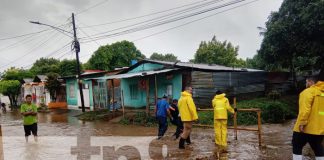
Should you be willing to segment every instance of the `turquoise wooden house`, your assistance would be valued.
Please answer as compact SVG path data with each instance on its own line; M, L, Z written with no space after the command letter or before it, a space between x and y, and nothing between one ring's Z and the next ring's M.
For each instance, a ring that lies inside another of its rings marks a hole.
M182 88L182 73L176 68L167 68L162 64L150 63L145 61L141 61L128 69L116 75L100 77L101 78L94 78L97 80L107 80L120 79L120 86L121 98L120 100L125 107L134 109L139 108L145 108L148 110L154 107L158 98L167 95L171 99L179 99Z
M198 107L209 107L212 97L213 99L214 94L217 89L225 90L229 88L233 88L239 90L244 89L243 86L236 86L236 85L244 82L237 82L241 79L248 78L246 83L248 88L247 92L264 91L264 80L256 78L254 77L264 77L264 72L259 70L228 67L219 65L197 64L181 62L170 62L150 60L145 59L140 61L129 68L115 75L105 76L93 79L100 81L106 81L118 79L120 80L120 91L121 95L119 100L124 107L134 109L145 108L147 113L154 108L158 98L164 97L164 95L168 96L169 100L175 99L179 99L182 91L183 91L185 86L189 85L193 87L193 96L195 103L199 105Z

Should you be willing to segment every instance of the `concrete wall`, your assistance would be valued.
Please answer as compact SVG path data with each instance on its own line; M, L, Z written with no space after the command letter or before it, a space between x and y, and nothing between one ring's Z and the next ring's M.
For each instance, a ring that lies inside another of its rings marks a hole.
M69 108L74 109L78 109L78 106L81 106L80 94L78 85L76 79L70 79L66 80L66 91L67 97L66 95L67 101L67 105L68 103ZM92 82L90 81L83 81L84 84L87 84L89 88L87 89L83 89L84 99L85 107L90 107L90 110L93 110L93 103L92 86ZM74 92L74 96L71 96L70 93L70 89L72 89L73 87Z

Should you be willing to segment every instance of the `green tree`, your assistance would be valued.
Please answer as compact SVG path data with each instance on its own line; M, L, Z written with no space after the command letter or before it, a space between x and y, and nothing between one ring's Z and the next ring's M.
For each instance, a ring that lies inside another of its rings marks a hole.
M34 74L33 74L28 70L21 69L13 67L12 67L8 69L3 73L2 78L5 80L17 80L21 82L22 82L23 78L33 78L34 76Z
M110 45L108 44L104 46L99 47L98 50L96 50L87 63L88 63L87 67L89 67L88 69L110 70L112 70L117 67L131 66L131 60L138 59L142 59L146 57L135 47L134 43L127 41L123 41L114 43Z
M31 72L37 75L45 75L52 72L54 73L58 73L60 72L59 67L60 61L56 59L52 58L41 58L37 60L36 61L33 65L30 70Z
M59 64L58 69L59 67L59 72L60 76L64 76L77 75L77 64L76 60L69 60L66 59L62 60ZM80 64L81 68L80 69L82 72L82 64Z
M308 72L313 70L317 70L324 66L323 64L324 58L323 54L324 52L324 11L324 0L318 0L308 1L302 0L284 0L278 12L273 12L266 23L266 30L264 33L264 38L259 51L258 54L264 63L263 67L267 70L289 70L292 74L296 83L296 72Z
M15 107L17 107L17 100L20 93L21 83L17 80L1 80L0 83L0 93L2 93L4 95L9 97L10 102L10 106Z
M260 69L264 69L265 64L263 62L259 54L257 54L252 57L254 58L247 58L246 61L246 67L249 68Z
M59 74L55 73L51 73L47 74L47 77L45 87L49 92L50 93L51 101L55 102L56 100L56 93L59 91L61 84L58 80L59 76Z
M165 55L157 53L153 53L150 57L151 61L152 60L167 61L174 62L178 61L177 56L176 56L171 53L165 54Z
M201 42L199 47L194 56L194 60L192 60L196 63L200 63L215 64L227 66L232 67L243 67L245 66L245 62L241 59L237 59L239 46L234 47L231 43L226 41L222 42L221 41L217 41L215 36L214 36L211 41L206 42L204 41Z

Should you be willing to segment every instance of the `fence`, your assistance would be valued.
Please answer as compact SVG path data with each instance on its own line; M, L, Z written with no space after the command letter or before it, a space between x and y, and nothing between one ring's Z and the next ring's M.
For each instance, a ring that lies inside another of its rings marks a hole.
M234 115L233 121L234 121L233 127L228 127L228 129L234 129L235 139L236 141L237 139L237 131L240 130L249 131L253 131L258 132L258 138L259 146L261 146L262 142L262 134L261 117L261 109L256 108L253 108L249 109L237 109L237 111ZM257 128L242 127L238 127L238 123L237 122L238 120L237 115L241 112L245 112L253 114L256 113L257 115L257 124L258 124ZM212 128L215 126L211 125L196 124L193 126L203 127L207 127ZM215 111L212 109L198 109L198 111ZM236 108L236 100L234 97L234 108Z

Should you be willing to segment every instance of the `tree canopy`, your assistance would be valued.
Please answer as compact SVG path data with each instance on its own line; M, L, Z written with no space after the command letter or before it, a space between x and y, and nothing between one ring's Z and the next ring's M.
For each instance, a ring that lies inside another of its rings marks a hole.
M241 67L245 66L245 61L237 58L238 54L238 51L239 47L237 46L234 47L231 43L226 41L222 42L217 40L215 36L214 36L211 41L205 42L207 41L202 41L199 46L199 47L194 56L193 62L196 63L200 63L215 64L233 67Z
M19 81L17 80L1 80L0 83L0 93L1 93L6 96L8 96L10 101L10 105L14 107L17 106L17 102L18 96L20 93L20 89L21 85Z
M31 68L30 71L36 75L45 75L52 72L54 73L58 73L60 72L59 67L60 61L56 59L52 58L41 58L37 60L36 61Z
M56 101L56 93L59 91L61 83L58 81L59 75L60 74L54 73L51 73L47 74L47 79L46 79L47 81L45 85L45 88L49 91L51 99L51 101Z
M59 74L60 76L64 76L77 75L77 64L76 60L69 60L65 59L61 61L58 66L59 70ZM82 72L82 64L80 64L81 69L80 69Z
M3 79L6 80L17 80L21 82L22 82L23 78L33 78L34 75L28 70L21 69L12 67L12 68L7 69L2 76Z
M278 12L273 12L266 23L266 30L264 33L264 38L258 53L259 58L262 60L263 64L261 67L268 70L280 70L285 69L289 70L293 73L298 72L302 72L314 70L324 67L323 63L324 59L324 21L324 0L318 0L308 1L302 0L284 0Z
M134 43L125 40L123 41L114 43L110 45L108 44L104 46L99 47L98 50L96 50L87 63L87 68L90 69L108 70L112 70L117 67L131 66L131 60L142 59L146 57L135 47Z
M152 60L167 61L174 62L178 61L177 56L173 55L175 54L169 53L165 54L153 53L150 57L151 61Z

